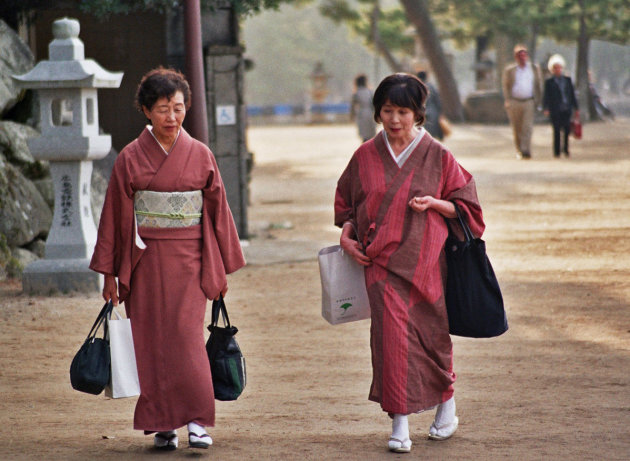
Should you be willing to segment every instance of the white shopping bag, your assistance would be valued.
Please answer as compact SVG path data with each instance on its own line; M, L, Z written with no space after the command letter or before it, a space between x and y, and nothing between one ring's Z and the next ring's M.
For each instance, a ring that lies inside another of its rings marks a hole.
M114 308L111 313L117 318L108 317L108 333L110 342L111 364L111 380L104 393L109 397L114 398L119 398L136 396L140 394L140 389L132 333L130 319L126 318L122 318Z
M365 283L364 268L343 251L339 245L323 248L318 255L322 288L322 316L332 325L370 318L370 307Z

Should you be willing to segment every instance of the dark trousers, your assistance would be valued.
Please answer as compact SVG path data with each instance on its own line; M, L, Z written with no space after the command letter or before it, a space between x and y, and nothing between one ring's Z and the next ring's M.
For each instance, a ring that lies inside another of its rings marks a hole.
M566 112L561 112L553 115L551 119L553 128L553 140L554 156L560 156L561 148L562 145L562 152L568 155L569 151L568 148L569 144L568 143L570 131L571 111ZM563 142L561 145L561 132L562 131Z

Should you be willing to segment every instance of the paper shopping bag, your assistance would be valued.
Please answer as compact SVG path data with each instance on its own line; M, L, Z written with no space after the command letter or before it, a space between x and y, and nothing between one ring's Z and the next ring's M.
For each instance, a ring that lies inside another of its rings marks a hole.
M115 309L112 312L116 318L108 317L108 323L111 358L111 380L105 391L106 395L112 398L119 398L136 396L140 394L140 389L131 326L130 319L121 317Z
M365 283L364 268L343 251L339 245L323 248L318 255L321 282L322 286L322 316L332 325L370 318L370 307Z

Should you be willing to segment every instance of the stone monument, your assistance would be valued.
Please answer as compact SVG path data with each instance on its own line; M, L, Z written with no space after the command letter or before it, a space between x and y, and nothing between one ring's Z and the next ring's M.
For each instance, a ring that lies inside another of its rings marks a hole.
M119 88L123 74L108 72L92 59L85 59L83 42L78 38L80 27L78 20L63 18L53 22L53 39L49 46L49 60L40 62L27 74L12 77L20 87L37 90L40 102L40 120L41 136L28 141L30 152L35 159L49 161L55 196L53 221L45 247L45 258L29 264L23 272L23 291L29 294L44 294L74 291L85 292L100 291L103 277L87 268L95 245L97 235L90 204L92 161L105 157L111 149L111 136L99 134L97 88Z

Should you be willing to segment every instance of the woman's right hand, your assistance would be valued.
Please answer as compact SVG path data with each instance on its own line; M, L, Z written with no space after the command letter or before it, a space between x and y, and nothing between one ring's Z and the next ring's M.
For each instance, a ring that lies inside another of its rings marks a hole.
M340 240L340 245L344 251L349 255L359 264L363 266L370 266L372 262L370 258L364 253L361 246L359 242L342 233Z
M104 287L102 293L102 295L105 301L109 301L111 299L113 304L117 307L119 299L118 296L118 288L115 276L111 275L104 275Z

